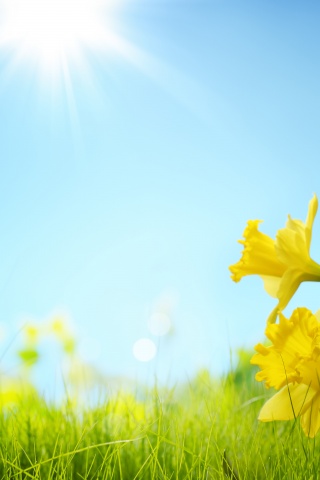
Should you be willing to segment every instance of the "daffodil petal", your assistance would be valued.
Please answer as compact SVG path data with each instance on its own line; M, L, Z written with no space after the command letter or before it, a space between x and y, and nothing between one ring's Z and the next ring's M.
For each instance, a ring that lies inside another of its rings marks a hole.
M260 412L258 419L263 422L267 422L277 420L290 420L297 417L305 412L310 405L310 403L315 395L315 391L305 384L289 384L282 388L281 390L265 403Z
M313 275L301 270L293 268L289 268L284 274L280 281L279 287L277 293L277 297L279 301L277 305L268 317L267 324L275 322L278 314L286 307L293 296L303 281L320 281L320 265L319 267L319 276ZM312 259L311 262L316 263L312 261Z
M306 436L312 438L316 435L320 428L320 395L318 392L311 401L310 406L301 417L301 425L304 432Z
M305 264L307 264L310 258L305 238L305 227L302 232L298 225L298 221L294 227L295 221L289 217L289 219L285 228L278 230L276 236L275 247L279 260L289 267L293 265L300 269L304 269Z
M320 266L310 258L310 248L312 233L312 229L315 216L317 212L318 204L317 196L314 196L309 203L307 218L305 223L300 220L293 219L289 216L285 228L278 231L276 236L275 247L279 260L289 267L300 270L303 273L310 276L309 278L304 278L300 281L313 280L317 281L315 277L320 277Z
M276 299L279 288L281 280L281 277L272 276L260 275L264 283L264 287L268 294Z
M302 281L307 280L305 274L300 270L292 268L289 268L284 274L281 280L277 295L279 301L277 307L278 311L282 311L287 305L297 290Z
M306 240L308 251L310 251L310 247L312 234L312 230L313 224L318 208L318 200L316 195L314 195L312 199L311 199L309 203L308 212L306 220Z
M270 324L274 324L276 322L279 311L278 306L276 306L269 315L267 319L267 325Z

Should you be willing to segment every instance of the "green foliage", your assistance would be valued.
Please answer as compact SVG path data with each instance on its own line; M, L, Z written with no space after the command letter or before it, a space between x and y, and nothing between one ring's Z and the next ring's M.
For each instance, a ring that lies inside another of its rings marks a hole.
M229 372L227 378L232 382L239 386L245 383L247 385L253 385L255 382L255 375L258 370L257 366L253 366L249 363L255 351L250 351L243 349L238 349L236 353L237 353L237 363L236 367Z
M240 383L236 371L220 380L212 378L207 371L203 371L187 385L178 386L174 389L153 389L138 391L135 395L124 391L93 408L76 408L69 402L59 407L46 403L34 392L22 397L13 407L2 408L0 419L0 479L66 479L162 480L269 479L316 479L319 460L319 440L307 440L301 432L299 421L261 424L255 419L266 397L264 389L247 374Z
M87 480L208 480L230 479L235 480L294 480L303 479L316 480L319 460L319 439L308 440L301 431L299 421L261 424L257 421L258 412L268 395L263 386L254 380L256 368L249 364L252 353L242 350L237 352L238 364L222 379L213 378L207 370L202 370L190 383L173 388L138 389L135 393L123 390L113 397L107 397L93 408L82 406L80 393L96 387L108 390L108 381L101 373L80 362L77 356L76 341L61 318L57 318L48 326L39 327L29 326L25 331L25 344L17 353L21 363L21 378L3 377L0 386L0 479ZM32 374L40 359L38 352L39 343L44 335L53 335L61 345L64 357L70 362L65 384L69 397L60 405L50 404L42 399L32 383Z

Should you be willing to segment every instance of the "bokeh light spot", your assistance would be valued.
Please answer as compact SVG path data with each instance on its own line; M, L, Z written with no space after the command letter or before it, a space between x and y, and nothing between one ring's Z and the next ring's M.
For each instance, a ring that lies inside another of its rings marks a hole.
M170 317L165 313L161 312L154 312L150 317L148 321L148 326L149 330L153 335L158 336L163 336L167 334L170 330L172 325Z
M157 352L157 349L155 343L151 340L147 338L141 338L134 343L133 348L133 354L136 359L143 362L147 362L152 360L155 356Z

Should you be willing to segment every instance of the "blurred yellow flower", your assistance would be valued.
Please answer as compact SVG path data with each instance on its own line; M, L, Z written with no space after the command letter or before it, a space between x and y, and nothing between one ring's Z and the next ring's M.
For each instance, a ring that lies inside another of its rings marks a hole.
M36 395L36 391L32 385L25 379L23 381L13 377L14 378L2 378L0 389L0 407L3 408L3 407L16 405L29 401L32 397L34 401Z
M278 299L278 304L268 317L268 323L275 323L278 313L285 308L302 281L320 281L320 265L310 258L310 248L313 223L317 212L318 204L316 195L310 200L306 221L294 220L289 216L285 228L278 230L275 240L258 230L259 220L249 221L243 235L244 239L239 241L244 247L240 261L229 267L232 274L231 278L236 282L246 275L257 274L262 278L266 291L272 296Z
M266 388L273 387L280 391L264 404L257 419L264 422L279 420L290 420L301 416L301 427L307 436L314 437L320 428L320 323L314 314L306 308L297 308L288 321L281 313L279 324L268 324L265 332L268 339L272 342L272 346L266 347L261 344L256 345L255 349L258 353L252 357L251 363L259 366L261 370L256 375L257 381L264 381Z
M75 350L76 345L76 341L69 328L68 322L66 318L62 316L55 316L52 320L49 326L50 327L49 331L53 333L61 343L62 346L65 353L69 354L73 354Z
M51 320L51 324L50 324L52 332L58 336L64 336L66 332L66 320L64 317L60 316L56 316Z
M32 344L37 342L39 338L39 328L34 325L27 325L25 328L25 334L27 342Z

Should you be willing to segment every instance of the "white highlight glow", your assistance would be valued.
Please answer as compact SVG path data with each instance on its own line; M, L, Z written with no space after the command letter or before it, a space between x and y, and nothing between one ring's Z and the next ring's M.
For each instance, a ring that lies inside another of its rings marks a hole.
M142 338L135 342L133 346L133 354L137 360L144 362L148 362L154 358L157 352L157 349L155 343L151 340L146 338Z
M166 335L170 331L172 324L169 315L163 312L154 312L150 317L148 321L148 327L151 333L156 336L162 336Z
M111 20L107 14L106 10L111 11L111 7L116 2L97 0L1 0L0 5L0 46L14 47L17 61L31 60L44 70L55 71L59 69L63 69L68 61L81 62L81 57L85 48L97 48L102 46L111 48L117 37L110 33L112 29Z

